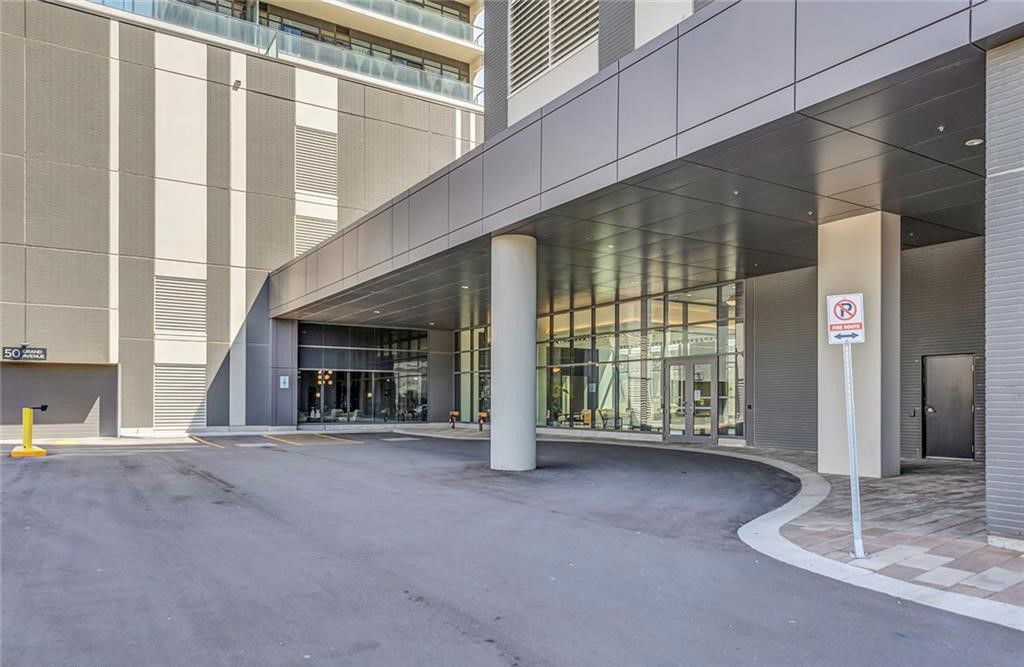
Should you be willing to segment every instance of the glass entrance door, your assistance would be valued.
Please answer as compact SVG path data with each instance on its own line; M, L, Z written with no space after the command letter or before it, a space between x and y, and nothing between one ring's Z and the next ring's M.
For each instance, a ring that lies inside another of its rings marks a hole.
M717 361L715 356L666 360L663 376L664 388L664 437L666 441L700 444L713 444L717 430L717 399L716 395Z

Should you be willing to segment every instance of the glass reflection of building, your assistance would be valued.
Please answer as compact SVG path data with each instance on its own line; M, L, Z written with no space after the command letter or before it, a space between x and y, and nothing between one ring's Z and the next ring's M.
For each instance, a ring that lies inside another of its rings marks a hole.
M423 421L427 420L427 336L426 331L327 325L300 322L298 340L298 424Z
M735 437L744 436L744 382L743 283L736 282L543 314L537 319L537 425L549 427L658 432L663 430L663 368L665 359L707 356L717 357L718 436ZM455 332L456 406L462 422L473 422L481 410L489 409L489 328L479 327Z

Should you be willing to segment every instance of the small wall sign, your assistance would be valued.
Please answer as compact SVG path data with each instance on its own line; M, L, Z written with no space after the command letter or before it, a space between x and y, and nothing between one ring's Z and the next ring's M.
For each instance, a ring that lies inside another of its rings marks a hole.
M279 389L289 389L289 376L285 375L281 375L279 378Z
M45 361L47 358L47 348L41 347L33 347L25 345L16 347L2 347L2 358L6 361Z

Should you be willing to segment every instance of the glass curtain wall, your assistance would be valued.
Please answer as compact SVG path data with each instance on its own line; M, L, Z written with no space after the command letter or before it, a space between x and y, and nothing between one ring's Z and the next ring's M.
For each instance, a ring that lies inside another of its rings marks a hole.
M718 435L740 437L744 436L744 351L742 282L713 286L544 314L537 318L537 394L536 419L539 426L646 432L661 432L663 427L663 370L665 359L711 355L718 356ZM457 374L455 384L461 421L475 421L482 395L489 398L489 364L480 367L477 355L490 344L485 328L459 330L455 333Z
M465 423L476 422L480 412L490 412L490 329L486 326L472 328L455 331L455 358L454 362L455 372L455 395L454 410L458 411L458 420Z
M427 335L424 331L325 325L299 322L298 358L298 424L324 424L403 421L427 421Z

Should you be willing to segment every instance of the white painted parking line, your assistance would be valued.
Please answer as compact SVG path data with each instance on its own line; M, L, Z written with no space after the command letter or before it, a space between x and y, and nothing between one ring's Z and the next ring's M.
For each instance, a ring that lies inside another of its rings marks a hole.
M395 437L391 438L383 438L382 441L393 442L416 441L420 440L419 438L411 437Z
M233 446L237 447L250 448L268 448L275 447L274 443L264 442L242 442L240 443L233 443Z

